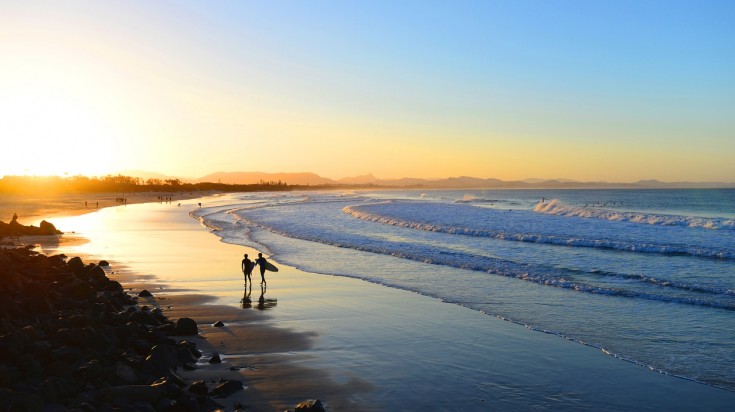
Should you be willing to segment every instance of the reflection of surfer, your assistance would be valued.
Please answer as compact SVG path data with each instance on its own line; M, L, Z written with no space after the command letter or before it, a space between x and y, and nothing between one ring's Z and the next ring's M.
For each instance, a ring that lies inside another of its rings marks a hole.
M251 286L249 288L245 288L244 293L243 299L241 301L242 308L252 308L251 291L252 291Z
M246 282L251 281L251 274L254 267L254 263L248 258L248 254L244 254L244 258L241 263L241 266L244 276Z
M266 301L264 297L265 291L265 287L262 287L261 290L261 294L258 300L258 303L257 308L260 310L265 310L266 308Z
M265 278L265 274L264 276L266 269L267 261L262 255L262 253L258 253L258 257L255 261L255 265L259 265L259 268L261 276L261 284L267 284Z

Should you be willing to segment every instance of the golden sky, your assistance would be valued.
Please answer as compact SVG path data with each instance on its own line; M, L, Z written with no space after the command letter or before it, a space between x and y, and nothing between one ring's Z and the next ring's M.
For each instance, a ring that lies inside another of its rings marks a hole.
M335 179L371 173L381 178L469 176L500 179L555 178L625 182L645 179L735 182L735 29L730 20L735 10L731 2L611 1L416 2L270 1L0 1L0 136L2 140L0 174L102 175L136 168L181 177L198 177L218 171L311 172Z

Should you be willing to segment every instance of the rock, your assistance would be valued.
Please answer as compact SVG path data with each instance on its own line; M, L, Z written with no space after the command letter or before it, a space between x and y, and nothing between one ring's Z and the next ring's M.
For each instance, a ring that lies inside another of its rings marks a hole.
M114 366L113 372L113 376L117 382L124 384L133 384L137 382L137 375L135 370L131 367L123 363L119 362Z
M325 412L325 409L323 405L320 400L316 399L317 400L307 400L303 401L296 405L295 410L297 412Z
M175 372L179 366L192 367L202 355L195 344L187 341L178 342L169 335L198 335L197 323L189 318L181 318L175 324L159 309L136 309L138 301L117 282L109 280L102 266L106 263L85 265L81 259L62 256L47 257L34 251L32 247L0 249L0 374L0 410L27 410L52 412L65 410L88 411L118 410L123 411L191 411L225 409L215 403L202 388L186 391L186 384ZM243 386L230 385L219 390L224 394Z
M72 375L73 371L72 365L68 362L60 359L56 359L46 365L45 369L48 376L49 375L59 377L67 377Z
M81 366L74 372L74 376L78 378L83 379L87 381L93 381L103 376L104 372L103 368L99 360L95 359L89 361Z
M8 387L18 379L20 375L18 368L5 365L0 363L0 388ZM0 395L0 399L2 399L1 393Z
M122 286L119 282L112 280L110 280L106 285L105 290L112 292L120 292L124 291Z
M177 320L176 325L174 329L174 334L183 336L192 335L198 335L198 328L196 322L190 318L183 317Z
M201 381L196 381L191 384L188 389L189 392L199 395L207 395L209 391L208 387L206 386L205 382L200 380Z
M214 353L210 359L209 362L211 364L220 364L222 361L219 354L218 353Z
M152 325L158 325L158 321L149 313L141 310L135 312L130 315L130 320L137 323L141 324Z
M243 389L243 385L241 381L233 380L226 380L218 385L212 390L212 394L218 397L225 397L231 395L231 394Z
M153 404L159 401L163 396L162 391L157 387L146 385L126 385L122 386L101 389L97 394L97 398L103 401L114 401L119 399L129 403L144 402Z
M98 264L98 266L103 267L108 267L110 265L108 261L104 260L100 260Z
M105 281L110 281L106 277L106 273L102 267L95 265L90 265L87 269L87 273L89 278L94 280L100 284L101 284Z
M183 364L196 363L201 356L201 351L197 350L195 345L193 343L186 341L182 341L177 345L176 349L179 361L179 362Z
M177 369L178 359L175 348L169 345L156 345L151 350L151 354L145 359L144 364L145 369L152 374L155 378L168 377L171 373Z
M223 327L224 325L225 324L221 321L218 321L213 324L213 327Z
M79 271L81 271L84 267L85 266L81 258L77 257L74 257L69 260L67 264L70 269L76 273Z
M20 329L20 333L24 335L26 339L27 339L32 342L35 341L40 340L44 337L42 332L41 332L31 324Z
M173 377L162 378L158 380L151 385L160 389L165 396L172 399L177 399L184 393L181 388L186 386L182 379L174 374Z
M39 225L39 234L42 235L51 235L62 234L62 232L56 229L56 228L52 223L45 221L47 220L42 220Z
M74 280L64 285L60 288L60 291L64 296L74 300L90 300L96 296L96 292L89 284L78 279L74 279Z
M143 290L137 295L140 297L153 297L153 295L147 290Z

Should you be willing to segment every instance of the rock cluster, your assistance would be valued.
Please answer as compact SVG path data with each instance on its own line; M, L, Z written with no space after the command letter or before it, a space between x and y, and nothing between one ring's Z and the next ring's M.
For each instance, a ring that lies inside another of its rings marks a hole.
M199 411L220 409L211 396L224 395L242 389L242 383L235 381L222 382L211 391L201 382L188 386L176 373L179 368L192 368L202 354L193 343L171 337L198 333L196 323L187 317L171 322L157 309L138 307L136 298L126 293L118 282L109 279L100 265L83 263L81 259L41 255L27 248L0 249L0 400L0 410L39 411L62 411L67 410L90 411L114 410L127 411Z
M13 236L34 235L32 236L41 235L57 235L62 234L53 224L45 220L41 221L38 227L33 225L23 225L18 222L16 216L14 216L10 223L5 223L0 220L0 236Z

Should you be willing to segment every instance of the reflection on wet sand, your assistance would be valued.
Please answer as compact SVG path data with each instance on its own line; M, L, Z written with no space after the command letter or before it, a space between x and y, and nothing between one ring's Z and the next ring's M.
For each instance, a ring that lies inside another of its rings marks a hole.
M261 310L271 309L277 305L277 299L266 299L265 295L267 288L266 284L261 284L261 292L256 305L254 307L251 296L252 292L252 282L246 282L244 289L244 293L243 297L240 302L243 309L255 308Z

